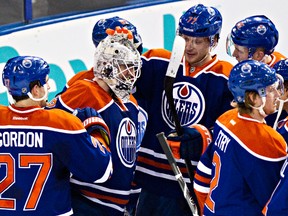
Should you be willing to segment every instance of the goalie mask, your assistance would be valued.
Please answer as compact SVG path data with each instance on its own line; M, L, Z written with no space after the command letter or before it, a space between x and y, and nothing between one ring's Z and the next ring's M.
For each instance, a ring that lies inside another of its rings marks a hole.
M123 100L124 102L128 101L131 92L134 84L140 75L141 61L140 54L130 41L127 39L116 36L109 36L102 40L99 44L96 49L94 57L94 73L95 77L101 78L110 88L114 92L116 96Z

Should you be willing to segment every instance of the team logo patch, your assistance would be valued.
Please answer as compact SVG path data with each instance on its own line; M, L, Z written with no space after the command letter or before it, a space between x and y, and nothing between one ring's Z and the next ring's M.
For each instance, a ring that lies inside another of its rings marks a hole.
M244 26L246 25L242 22L244 21L241 21L237 23L236 26L238 30Z
M263 35L266 33L267 29L264 25L259 25L256 30L258 34Z
M51 101L47 102L46 107L50 108L54 108L56 106L57 98L53 98Z
M212 7L208 7L207 9L209 14L212 16L215 16L216 12L215 11Z
M99 20L97 25L104 28L104 24L107 22L106 19L101 19Z
M174 102L178 116L182 126L186 126L198 123L201 119L204 113L205 109L205 102L204 97L201 91L195 86L187 82L180 82L174 84L173 89L173 94ZM163 90L162 99L161 110L164 121L168 124L171 129L176 128L174 123L173 118L165 92Z
M119 128L116 140L116 145L118 156L120 160L123 165L130 168L134 165L136 158L136 139L137 129L134 123L128 118L124 118L119 125Z
M32 61L29 59L24 59L22 62L23 67L27 68L31 68L32 66Z
M244 73L250 73L252 69L251 65L250 65L248 63L244 64L241 68L241 71Z

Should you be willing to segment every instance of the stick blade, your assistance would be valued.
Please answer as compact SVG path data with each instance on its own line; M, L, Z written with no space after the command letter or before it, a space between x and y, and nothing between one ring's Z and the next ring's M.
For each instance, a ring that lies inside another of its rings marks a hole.
M174 78L175 78L182 59L185 48L185 41L181 36L177 35L176 35L174 40L173 47L169 64L167 68L166 75L167 76Z

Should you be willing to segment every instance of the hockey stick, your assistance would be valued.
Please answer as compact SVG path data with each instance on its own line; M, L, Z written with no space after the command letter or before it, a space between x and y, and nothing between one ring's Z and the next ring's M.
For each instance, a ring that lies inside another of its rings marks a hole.
M175 159L168 144L165 136L163 132L161 132L156 135L163 150L175 175L176 179L178 182L180 186L184 196L192 212L192 215L194 216L198 216L198 212L197 207L193 199L187 186L186 182L185 182L181 172L178 167Z
M185 48L185 41L181 36L177 35L175 37L171 55L169 63L167 68L166 75L164 81L164 88L167 99L168 105L169 103L169 108L172 114L173 119L175 124L175 128L178 135L180 137L183 133L180 120L179 120L177 112L174 104L173 91L173 85L182 59ZM185 159L185 162L188 173L190 178L191 184L193 184L194 176L192 165L190 161L191 160ZM194 199L196 202L196 198L194 195ZM169 146L168 147L170 150Z
M185 48L185 41L181 36L177 35L176 36L174 42L170 60L169 64L167 68L166 75L164 81L164 88L171 113L175 124L175 128L178 135L179 136L183 135L183 133L180 120L179 120L177 112L174 104L173 93L173 87L174 81L176 77L178 69L181 63L181 61ZM185 162L190 179L192 184L193 184L194 177L193 168L191 163L190 160L186 159L185 158Z
M183 134L182 128L177 113L174 103L173 94L173 87L174 81L176 77L179 66L180 66L185 47L185 42L184 40L181 36L177 35L175 37L171 55L169 64L168 65L165 78L164 81L164 88L167 99L167 101L169 105L169 109L171 110L174 122L175 122L175 126L177 133L179 136Z

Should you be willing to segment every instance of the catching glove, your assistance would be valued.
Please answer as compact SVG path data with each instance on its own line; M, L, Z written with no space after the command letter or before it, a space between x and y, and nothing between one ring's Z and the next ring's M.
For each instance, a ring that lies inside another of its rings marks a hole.
M183 127L183 134L182 136L178 136L176 131L174 130L173 130L169 133L167 137L167 141L175 158L178 159L183 158L181 159L186 159L195 161L199 161L200 158L203 153L206 149L209 144L211 143L212 139L211 135L208 129L202 125L198 124L195 124L190 127Z
M92 133L99 132L103 138L105 142L109 147L110 143L110 132L108 127L105 122L102 118L100 114L94 109L89 107L85 107L87 108L79 109L79 108L74 110L73 115L77 116L82 122L88 133L91 135Z

